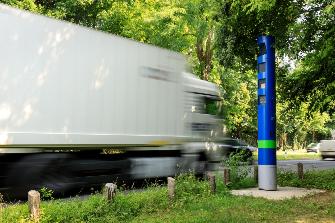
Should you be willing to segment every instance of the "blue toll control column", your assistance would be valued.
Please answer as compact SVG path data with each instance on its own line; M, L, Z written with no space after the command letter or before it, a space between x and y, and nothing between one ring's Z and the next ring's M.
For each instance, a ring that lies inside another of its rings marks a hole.
M277 190L276 173L276 105L275 82L275 51L274 46L275 40L273 36L267 36L263 35L258 37L257 41L259 48L259 54L257 59L258 67L257 65L258 73L258 181L259 189L272 191Z

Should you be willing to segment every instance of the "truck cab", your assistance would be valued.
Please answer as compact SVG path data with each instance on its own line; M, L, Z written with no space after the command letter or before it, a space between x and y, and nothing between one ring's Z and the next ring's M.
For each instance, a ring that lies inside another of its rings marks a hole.
M184 144L184 154L193 155L194 163L198 161L205 161L207 166L204 168L211 170L216 169L217 164L221 161L221 155L217 149L216 142L215 144L217 138L223 136L222 124L222 120L218 118L217 114L218 112L218 107L220 99L220 95L219 88L214 84L207 81L201 80L191 73L183 73L184 93L184 118L185 132L189 137L188 142Z
M219 134L220 119L216 116L218 109L218 103L221 99L220 98L219 91L218 87L214 84L207 81L201 80L194 75L189 73L183 73L184 85L184 117L186 128L187 134L191 135L192 139L198 141L207 141L212 139Z

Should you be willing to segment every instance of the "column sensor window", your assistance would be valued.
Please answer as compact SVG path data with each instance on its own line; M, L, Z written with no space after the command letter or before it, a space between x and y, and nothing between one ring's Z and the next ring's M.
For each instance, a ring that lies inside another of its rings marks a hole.
M266 79L264 78L265 79L260 79L259 82L258 87L259 89L263 89L266 88Z

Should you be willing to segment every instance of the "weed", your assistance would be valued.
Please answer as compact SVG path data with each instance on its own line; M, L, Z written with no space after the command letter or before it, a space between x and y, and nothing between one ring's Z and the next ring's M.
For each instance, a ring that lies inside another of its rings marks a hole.
M187 202L202 196L209 196L210 194L210 187L208 182L206 181L200 181L196 178L194 174L190 172L191 173L185 173L181 174L176 177L176 198L181 201L183 202Z
M0 215L1 215L4 204L3 205L4 199L3 201L3 196L0 192ZM1 221L1 216L0 219Z
M45 187L42 187L39 191L39 192L41 196L41 200L51 200L55 199L53 197L53 192L54 194L53 190L49 189Z

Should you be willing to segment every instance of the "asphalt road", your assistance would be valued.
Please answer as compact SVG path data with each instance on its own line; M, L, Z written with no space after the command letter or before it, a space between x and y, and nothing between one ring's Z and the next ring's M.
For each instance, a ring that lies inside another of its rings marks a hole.
M280 170L285 170L296 171L297 169L297 163L301 163L303 164L304 170L318 170L331 169L335 169L335 160L327 159L329 160L281 160L277 161L277 168Z
M277 163L277 169L279 170L286 171L297 172L297 166L298 162L303 164L304 171L309 170L318 170L335 169L335 159L332 160L330 159L326 160L278 160ZM248 174L249 177L253 177L254 171L254 166L257 165L257 161L254 161L253 165L245 166L240 168L247 168ZM220 171L222 175L223 173L223 167L219 167L219 173Z

